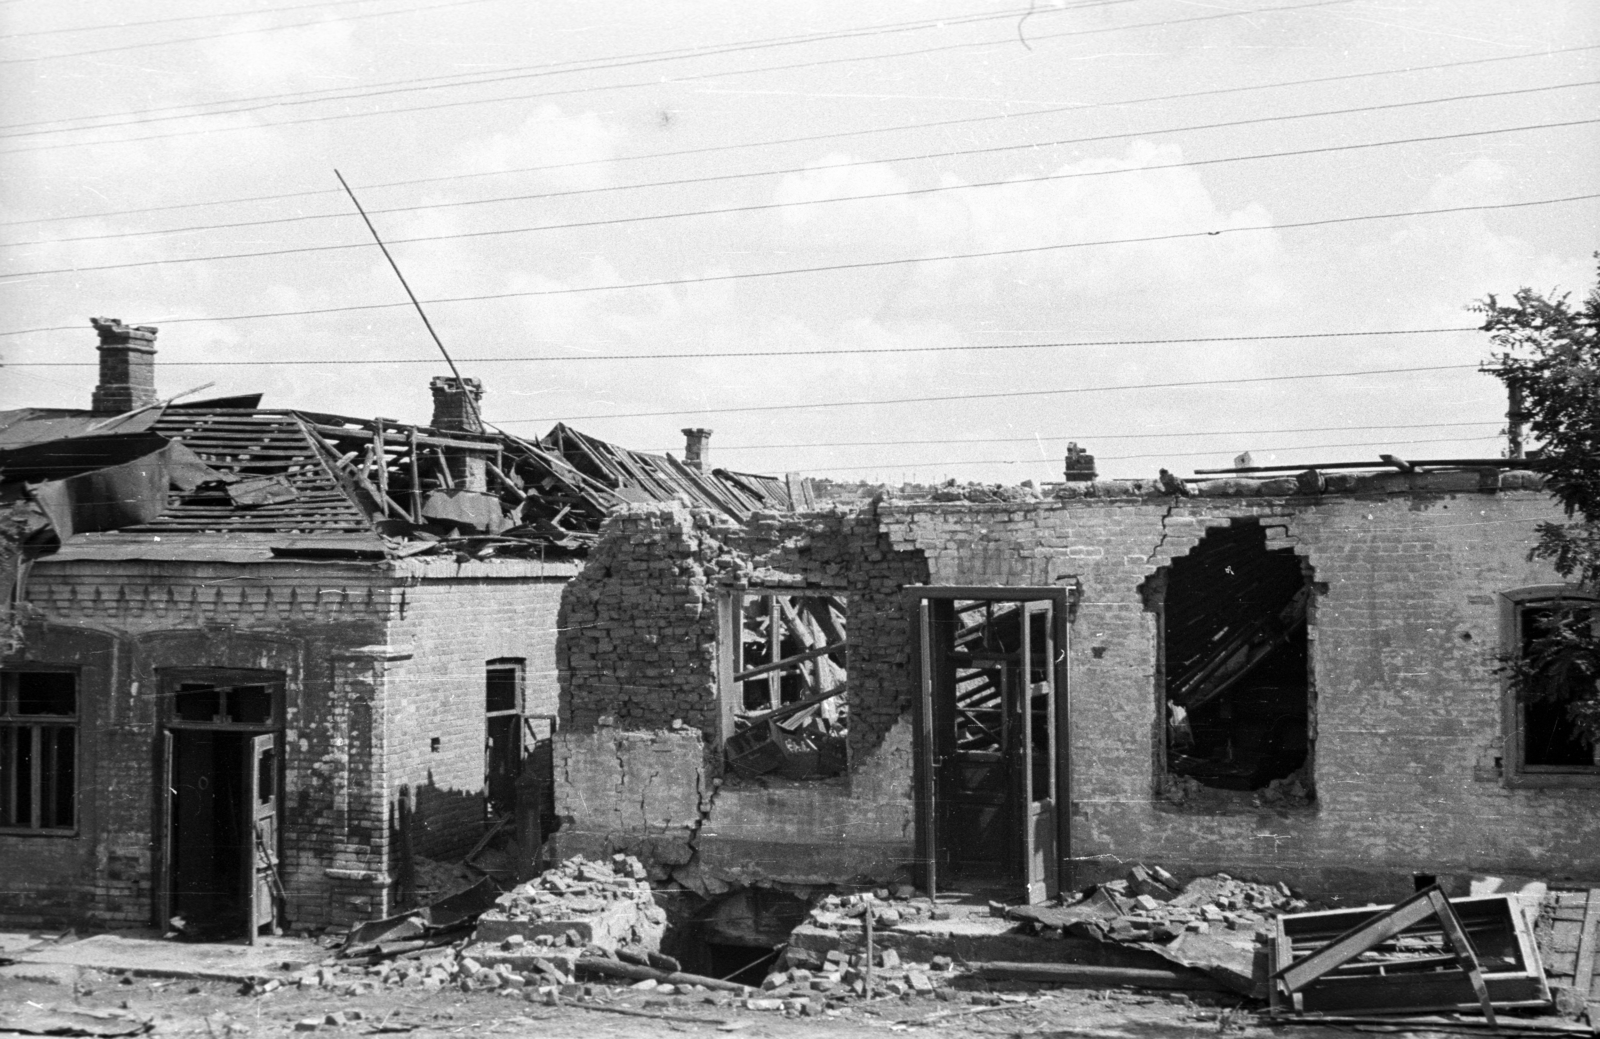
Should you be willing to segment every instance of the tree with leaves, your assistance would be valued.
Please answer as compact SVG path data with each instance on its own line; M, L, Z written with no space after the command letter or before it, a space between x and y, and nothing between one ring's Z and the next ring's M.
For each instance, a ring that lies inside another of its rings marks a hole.
M1600 598L1600 279L1577 305L1568 294L1546 295L1524 287L1505 303L1492 294L1470 308L1484 316L1483 328L1495 347L1486 369L1506 384L1515 411L1537 445L1537 467L1547 478L1547 489L1563 508L1567 521L1542 523L1530 558L1547 559L1561 576L1587 594ZM1580 738L1592 748L1600 748L1600 609L1588 599L1575 599L1545 613L1540 627L1516 659L1505 662L1518 693L1530 701L1563 702Z

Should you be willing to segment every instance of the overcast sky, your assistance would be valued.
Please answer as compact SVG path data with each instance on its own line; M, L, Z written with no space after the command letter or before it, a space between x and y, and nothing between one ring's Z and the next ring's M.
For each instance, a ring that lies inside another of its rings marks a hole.
M343 0L0 0L0 334L0 393L0 406L86 407L95 378L91 314L159 325L158 385L165 396L211 381L204 395L264 391L264 404L427 422L429 377L447 369L333 172L349 179L464 372L484 380L486 419L531 436L560 421L629 447L680 450L682 426L711 427L713 462L742 470L898 480L1057 480L1069 438L1093 451L1111 476L1224 466L1242 449L1279 462L1498 456L1505 404L1498 382L1473 370L1488 348L1472 327L1471 300L1525 286L1582 292L1593 280L1600 206L1600 184L1600 6L1590 0L1098 0L750 3L715 0ZM1398 331L1410 334L1255 339L1313 333Z

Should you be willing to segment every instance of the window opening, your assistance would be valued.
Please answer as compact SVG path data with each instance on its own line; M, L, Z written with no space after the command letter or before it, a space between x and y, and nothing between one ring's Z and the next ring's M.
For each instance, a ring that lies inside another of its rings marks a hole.
M0 828L35 831L70 831L76 826L77 733L78 711L77 678L74 672L8 670L0 673Z
M848 722L847 609L843 596L757 592L733 593L729 605L733 623L724 627L738 644L730 649L733 661L732 687L723 691L732 715L732 732L725 744L726 761L735 774L748 778L771 774L797 780L830 778L846 772Z
M1517 662L1513 665L1521 677L1517 697L1521 737L1522 765L1536 769L1589 770L1600 764L1600 744L1589 737L1572 710L1576 704L1594 698L1596 676L1589 670L1595 664L1587 647L1562 635L1577 636L1600 627L1600 604L1584 599L1549 598L1522 602L1517 605Z
M239 724L262 725L272 723L275 713L275 688L265 684L226 685L195 681L178 682L172 701L173 716L176 721L222 724Z
M1300 774L1307 797L1310 787L1302 772L1311 752L1311 674L1307 631L1311 586L1306 568L1291 549L1268 549L1264 529L1252 519L1209 531L1194 550L1168 567L1160 590L1166 763L1168 774L1218 790L1255 791Z
M485 673L485 788L489 815L500 816L512 812L515 806L516 782L522 771L524 755L523 719L525 663L522 659L500 658L487 662Z

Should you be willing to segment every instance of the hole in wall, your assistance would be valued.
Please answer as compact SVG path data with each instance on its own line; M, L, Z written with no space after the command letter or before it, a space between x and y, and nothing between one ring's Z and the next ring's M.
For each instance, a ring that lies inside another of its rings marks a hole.
M1308 612L1314 584L1303 561L1290 549L1268 549L1265 531L1256 520L1236 520L1230 526L1211 529L1192 551L1165 569L1161 601L1168 771L1174 776L1215 790L1254 791L1292 777L1308 763L1310 751L1310 668Z
M668 928L662 942L662 951L678 960L686 971L759 987L786 947L791 932L805 920L812 904L809 897L760 886L741 888L707 899L683 889L658 890L657 902L667 912Z

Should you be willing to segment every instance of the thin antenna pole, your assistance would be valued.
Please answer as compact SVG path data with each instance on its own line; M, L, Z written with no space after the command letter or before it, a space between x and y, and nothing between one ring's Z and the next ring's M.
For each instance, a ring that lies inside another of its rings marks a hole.
M353 203L414 306L427 330L446 361L480 428L485 424L476 401L467 387L456 365L431 323L424 309L409 285L393 257L353 191L337 169L335 175Z

